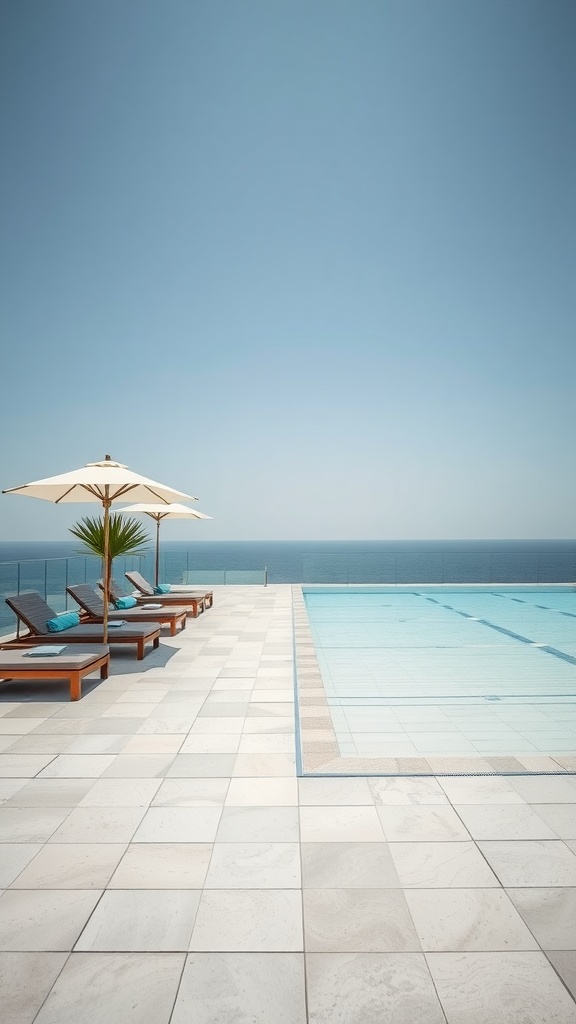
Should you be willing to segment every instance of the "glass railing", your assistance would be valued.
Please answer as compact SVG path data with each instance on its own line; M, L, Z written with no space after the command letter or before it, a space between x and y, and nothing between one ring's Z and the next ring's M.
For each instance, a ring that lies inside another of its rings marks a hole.
M98 557L81 555L64 558L37 559L8 562L0 562L0 637L16 631L17 623L15 614L4 599L28 591L37 591L53 610L58 613L70 609L77 610L77 605L67 593L66 587L86 583L96 588L102 576L102 562ZM172 584L182 583L203 586L228 585L267 585L267 570L210 570L194 571L189 569L189 552L162 555L160 561L160 581ZM148 580L154 580L154 552L148 552L139 556L116 557L113 564L113 575L130 590L131 586L124 579L124 573L128 570L137 570Z
M204 570L186 571L183 575L183 582L188 585L208 586L223 585L267 585L267 570L224 570Z
M422 551L418 552L364 554L358 553L326 553L310 554L302 559L301 582L312 584L475 584L533 584L572 583L576 580L576 556L563 553L556 558L548 551L543 557L536 551L452 552Z

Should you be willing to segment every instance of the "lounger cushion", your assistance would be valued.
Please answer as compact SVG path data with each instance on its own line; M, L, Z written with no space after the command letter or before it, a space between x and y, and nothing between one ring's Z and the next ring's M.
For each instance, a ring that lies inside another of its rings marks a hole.
M132 608L137 606L138 602L134 597L126 596L115 599L114 604L115 608L119 610Z
M164 584L160 584L154 588L154 593L159 594L169 594L171 589L170 585Z
M46 626L49 632L59 632L78 626L80 622L79 614L75 612L69 612L50 619L46 622Z

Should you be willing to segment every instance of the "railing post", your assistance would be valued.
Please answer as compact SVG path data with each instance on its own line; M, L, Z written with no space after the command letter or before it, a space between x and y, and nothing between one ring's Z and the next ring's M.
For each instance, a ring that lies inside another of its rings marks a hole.
M20 594L21 578L20 565L20 561L18 561L17 566L17 594ZM17 619L16 636L18 640L20 636L20 620L17 615Z
M268 571L266 565L264 568L264 586L266 587L268 584Z

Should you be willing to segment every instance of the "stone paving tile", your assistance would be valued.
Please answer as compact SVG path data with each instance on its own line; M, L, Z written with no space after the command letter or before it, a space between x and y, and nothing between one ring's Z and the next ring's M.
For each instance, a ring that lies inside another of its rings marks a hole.
M62 807L75 807L83 800L94 786L94 781L90 778L49 779L37 778L27 782L11 797L5 802L4 807L27 807L31 808Z
M298 806L298 781L294 778L284 778L280 777L270 778L257 777L259 778L231 778L226 799L226 806Z
M0 779L0 806L4 805L8 800L23 788L26 784L26 779Z
M36 1019L35 1024L122 1024L132 1020L138 1024L168 1024L182 972L184 953L92 953L72 953Z
M196 778L192 779L178 778L171 778L163 781L152 801L152 806L164 807L223 806L229 792L230 783L228 779L222 778Z
M338 888L305 889L303 895L305 947L307 952L393 952L418 951L422 948L404 895L399 889Z
M461 887L472 888L497 887L500 883L473 841L468 842L419 842L390 843L389 848L402 885L406 888L434 888Z
M301 843L302 869L302 883L304 888L396 888L401 886L387 842L345 842L341 843L323 842Z
M106 890L76 944L75 951L148 952L175 952L187 949L200 897L199 890L132 889L128 890Z
M546 951L549 960L572 995L576 998L576 951Z
M576 950L576 888L509 888L508 894L542 948L548 950Z
M449 806L439 805L435 806L380 806L376 808L386 838L389 842L420 841L424 838L430 841L470 840L470 834L453 808Z
M310 953L306 958L309 1024L385 1024L445 1024L445 1018L423 955L418 953Z
M576 886L576 856L562 841L520 842L478 842L478 847L499 878L502 884L507 887L548 886L553 887Z
M205 885L205 889L273 889L285 888L294 889L301 887L300 852L298 843L268 842L223 843L218 841L214 846Z
M129 845L108 885L109 889L202 889L212 854L212 843L146 843L138 842Z
M4 889L9 887L29 863L45 847L40 843L36 844L30 843L2 843L0 847L0 888Z
M171 1023L176 1024L218 1024L228 1021L238 1024L307 1024L305 999L304 958L300 953L224 953L193 953L188 956Z
M42 808L32 807L8 807L4 805L0 809L0 843L46 843L71 812L69 807Z
M226 806L223 810L218 829L217 842L297 842L299 837L298 824L298 811L296 807L288 806L271 807L265 806Z
M301 838L302 842L341 842L346 841L371 842L382 842L385 837L376 809L372 807L354 805L352 806L340 806L314 807L302 806L300 810Z
M438 780L427 778L375 778L367 780L375 804L384 806L403 805L409 805L448 804L448 798Z
M236 758L235 754L225 753L221 754L207 753L193 753L191 754L179 754L175 756L166 774L167 778L219 777L229 778L232 774Z
M159 807L155 806L147 810L133 838L133 842L158 843L199 843L214 842L222 814L221 808L210 806Z
M50 843L115 843L128 843L132 838L145 812L145 807L103 806L85 806L69 811L59 828L51 834Z
M463 888L437 889L407 889L405 895L424 951L524 950L537 949L538 944L506 894L502 889L479 888L471 889Z
M434 982L449 1024L525 1024L576 1024L576 1005L543 952L484 952L428 953L426 957Z
M274 776L283 777L293 777L295 773L295 759L293 755L284 753L276 754L257 754L238 754L235 759L233 773L234 777L248 777L257 776L270 777Z
M300 805L342 805L349 806L358 804L372 807L374 803L373 794L366 779L360 778L301 778L298 781L299 799Z
M217 951L290 952L303 951L301 894L298 889L216 890L203 890L190 946L191 951Z
M10 889L0 896L0 951L44 951L49 952L70 951L101 896L101 891L25 890Z
M506 804L485 806L453 804L454 809L460 817L474 840L536 840L557 839L556 834L535 811L525 804Z
M32 1024L38 1011L59 975L67 959L67 953L35 952L2 952L0 956L0 1005L4 1020L13 1024Z
M11 889L66 889L85 890L105 888L126 848L125 844L54 844L46 844L17 877L12 884Z
M574 804L535 804L531 805L533 811L537 813L550 827L558 838L565 840L576 840L576 803Z

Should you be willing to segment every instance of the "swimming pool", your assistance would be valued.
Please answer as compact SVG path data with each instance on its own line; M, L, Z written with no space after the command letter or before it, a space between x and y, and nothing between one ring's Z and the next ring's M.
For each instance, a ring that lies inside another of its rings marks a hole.
M364 773L377 762L403 762L400 768L439 771L448 759L462 771L570 771L576 769L576 588L570 587L407 587L303 587L301 606L295 601L295 625L299 640L297 656L304 754L306 749L305 719L322 719L323 740L328 744L328 718L333 732L327 763L349 761L348 770ZM304 709L311 682L318 704L312 714Z

